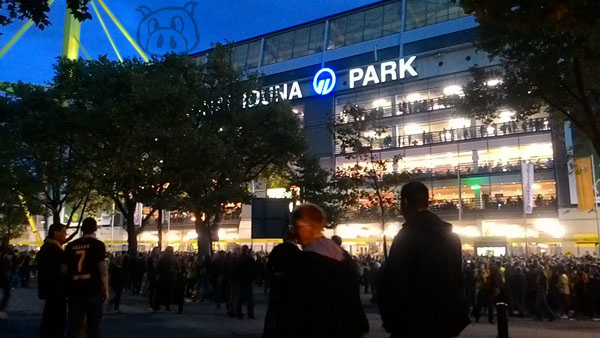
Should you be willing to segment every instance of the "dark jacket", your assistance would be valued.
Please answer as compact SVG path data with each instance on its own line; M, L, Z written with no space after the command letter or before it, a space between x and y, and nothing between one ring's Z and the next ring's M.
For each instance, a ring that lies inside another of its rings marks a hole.
M298 320L297 307L295 298L297 295L297 281L296 271L301 252L295 244L289 242L285 242L274 247L269 255L266 267L267 278L270 282L270 291L267 312L265 316L265 322L263 334L263 338L278 337L284 336L292 331L295 324Z
M469 322L462 285L461 270L462 253L460 240L458 236L452 233L452 226L428 211L421 211L404 225L402 229L394 239L388 259L383 268L380 289L378 294L379 306L384 328L394 336L457 336Z
M312 252L301 252L299 257L298 274L299 287L298 294L297 311L301 314L296 322L297 325L293 336L306 337L358 337L369 331L369 325L360 298L359 274L355 263L346 254L343 262Z
M275 248L269 257L268 270L273 279L271 295L265 325L264 337L342 337L347 338L358 337L369 331L369 325L360 300L359 277L355 263L346 254L342 262L313 252L300 252L294 244L284 243Z
M61 273L61 266L64 262L63 250L58 244L47 240L42 246L37 256L38 274L38 295L40 299L47 299L51 297L58 298L65 298L66 291L64 286L66 285L66 275Z

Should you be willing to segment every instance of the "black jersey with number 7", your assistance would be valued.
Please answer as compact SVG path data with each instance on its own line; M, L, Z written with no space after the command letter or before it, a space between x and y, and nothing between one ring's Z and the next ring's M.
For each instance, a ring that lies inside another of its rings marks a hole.
M100 276L99 262L105 260L106 256L106 249L104 243L92 237L83 237L68 244L65 250L65 257L68 268L69 286L68 291L70 296L95 296L102 295L102 282Z

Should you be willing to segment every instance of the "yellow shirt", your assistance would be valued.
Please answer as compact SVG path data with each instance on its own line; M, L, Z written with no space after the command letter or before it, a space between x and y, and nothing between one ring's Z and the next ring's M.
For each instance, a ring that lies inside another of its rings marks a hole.
M570 294L570 290L568 277L566 274L562 274L559 278L559 290L561 294L568 295Z

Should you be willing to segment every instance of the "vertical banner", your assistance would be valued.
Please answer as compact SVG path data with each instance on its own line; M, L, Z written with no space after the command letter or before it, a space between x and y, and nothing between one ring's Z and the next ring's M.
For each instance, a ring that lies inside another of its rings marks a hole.
M141 203L136 203L135 211L134 216L134 224L137 226L141 226L142 222L142 214L143 204Z
M575 173L577 186L578 208L581 211L588 211L594 209L594 188L593 181L592 162L590 157L586 157L584 158L577 158L575 161Z
M533 190L534 180L534 165L525 161L522 161L522 166L521 170L522 174L523 199L524 214L531 214L533 210L534 202L534 194Z
M573 144L573 136L572 129L570 121L565 121L564 130L565 130L564 135L567 154L568 181L569 185L569 195L571 204L578 204L577 184L576 180L574 155Z
M162 223L167 225L168 227L170 224L170 211L166 210L163 210L162 216L163 215Z

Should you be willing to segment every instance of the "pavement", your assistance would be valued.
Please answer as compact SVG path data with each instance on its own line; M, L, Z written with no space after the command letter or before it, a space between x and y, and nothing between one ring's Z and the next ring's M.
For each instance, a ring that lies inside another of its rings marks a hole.
M217 310L215 304L197 303L186 303L182 314L160 312L152 314L148 309L146 299L139 295L124 294L121 309L122 314L115 314L108 309L103 317L102 332L104 338L131 338L135 337L170 338L216 338L261 337L266 307L266 296L255 287L256 319L233 319L226 316L224 308ZM21 338L38 337L43 303L37 297L37 288L12 290L7 319L0 319L0 338ZM540 338L600 337L600 322L589 320L557 320L553 322L536 322L531 319L509 318L509 337ZM381 327L381 320L375 306L368 302L370 295L362 295L371 330L369 335L371 338L388 337ZM477 338L497 337L496 325L484 323L473 323L464 330L460 337ZM172 305L172 311L178 308Z

